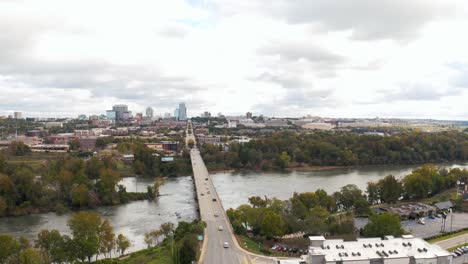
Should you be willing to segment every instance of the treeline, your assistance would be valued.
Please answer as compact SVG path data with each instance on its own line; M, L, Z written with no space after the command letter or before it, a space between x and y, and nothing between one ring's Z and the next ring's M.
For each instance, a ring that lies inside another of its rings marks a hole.
M274 198L263 198L256 196L249 198L249 204L239 206L237 209L228 209L227 213L236 234L245 234L250 231L254 236L262 237L269 239L300 231L304 232L309 235L329 234L331 236L341 235L340 236L354 237L354 232L355 228L352 214L335 214L342 205L333 195L329 195L323 190L320 189L315 192L299 193L294 193L293 197L284 201ZM364 199L361 190L357 194Z
M121 262L117 259L111 258L124 255L132 245L131 241L123 234L115 234L113 227L108 220L104 219L97 213L86 211L81 211L71 215L68 224L72 235L61 234L58 230L43 230L38 233L32 244L25 236L18 239L8 235L0 234L0 264L28 264L75 263L90 262L99 256L107 258L96 262L109 264ZM148 233L151 239L161 239L162 243L160 247L171 248L165 252L170 252L171 256L166 256L175 264L188 264L196 260L199 247L197 240L197 235L203 235L205 224L196 220L190 223L181 221L176 228L173 223L163 223L160 229ZM149 245L149 240L145 238L149 248L153 248L153 241Z
M245 144L232 143L226 153L219 147L206 144L201 146L200 150L209 169L223 169L227 168L242 169L283 169L290 166L341 166L364 165L405 165L429 163L437 163L451 161L468 161L468 134L461 132L424 133L416 132L409 132L388 136L361 135L349 132L317 132L305 134L304 133L280 132L272 135L271 137L253 140Z
M390 175L376 182L369 182L367 188L368 200L371 204L386 203L395 203L400 200L423 199L440 193L446 190L456 187L457 181L468 182L468 172L466 169L454 168L452 169L440 168L432 164L427 164L417 169L413 170L411 174L407 175L401 179L396 179L394 176ZM455 202L459 203L462 201L457 201Z
M45 164L44 172L41 176L37 175L27 163L14 164L7 164L2 156L0 156L0 216L9 215L19 215L33 212L54 210L61 211L68 207L83 208L92 208L102 205L114 205L138 199L144 199L152 194L127 193L125 187L117 183L121 180L121 176L116 167L116 162L111 159L99 159L94 157L86 161L75 158L67 158L51 161Z
M468 171L456 168L449 170L440 168L428 163L400 180L391 175L385 177L377 182L369 182L366 194L356 186L351 184L343 187L338 191L330 195L325 191L319 188L316 192L294 193L290 199L283 201L275 198L271 199L255 196L249 198L249 204L240 206L236 209L228 209L227 213L236 234L245 234L250 231L254 236L259 236L267 238L279 237L285 234L301 231L311 235L321 235L347 237L352 237L355 231L353 216L371 216L371 224L362 231L364 236L380 236L384 230L391 230L393 235L401 235L402 231L399 221L399 217L390 215L378 216L373 215L370 206L381 202L390 203L395 203L401 200L419 199L429 197L454 187L458 180L468 180ZM456 200L456 204L461 204L462 200ZM389 229L382 229L382 223Z
M122 256L131 245L131 241L122 234L116 235L109 221L101 218L97 213L82 211L72 215L68 221L68 225L71 231L72 236L62 234L56 230L42 230L34 241L34 247L26 237L20 237L19 240L8 235L0 235L0 263L7 264L28 264L32 263L37 264L62 263L90 262L93 257L100 254L111 257L113 252Z

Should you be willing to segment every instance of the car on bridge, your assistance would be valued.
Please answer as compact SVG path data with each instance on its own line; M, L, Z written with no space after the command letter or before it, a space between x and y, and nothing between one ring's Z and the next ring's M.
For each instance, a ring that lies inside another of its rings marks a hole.
M220 225L218 228L219 231L223 231L223 226Z
M223 247L225 248L229 248L229 243L228 242L224 242Z
M212 201L215 202L217 201L216 198L212 198Z

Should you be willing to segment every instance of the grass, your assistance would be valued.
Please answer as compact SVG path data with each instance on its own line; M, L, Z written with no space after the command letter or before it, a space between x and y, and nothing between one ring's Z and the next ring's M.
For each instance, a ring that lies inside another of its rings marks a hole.
M468 230L463 230L465 231L462 231L454 233L444 236L443 236L428 240L429 243L433 243L445 240L456 237L462 235L467 234L468 232Z
M264 253L260 251L259 244L254 240L246 236L242 235L238 235L237 237L240 245L245 249L251 252L258 254L263 255ZM262 243L261 246L263 246Z
M108 259L100 260L93 263L97 264L139 264L143 263L148 264L173 264L170 248L167 244L149 249L141 250L125 256L121 258L112 259Z

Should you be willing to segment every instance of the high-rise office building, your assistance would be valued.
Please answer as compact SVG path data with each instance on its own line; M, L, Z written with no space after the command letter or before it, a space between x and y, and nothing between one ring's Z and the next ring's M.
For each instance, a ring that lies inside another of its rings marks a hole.
M178 120L182 121L186 121L187 119L187 110L185 104L186 103L181 103L179 104L178 115Z
M128 106L123 104L117 104L119 105L114 105L112 109L116 114L116 120L123 120L124 118L124 113L128 113Z
M108 119L115 121L116 119L116 111L112 110L107 110L106 113L107 120Z
M14 112L14 119L22 119L22 112Z
M246 118L251 119L252 119L252 112L247 112L246 114Z
M179 109L175 109L174 112L174 116L175 120L179 120Z
M152 107L147 107L146 110L146 117L152 119L154 115L154 111Z

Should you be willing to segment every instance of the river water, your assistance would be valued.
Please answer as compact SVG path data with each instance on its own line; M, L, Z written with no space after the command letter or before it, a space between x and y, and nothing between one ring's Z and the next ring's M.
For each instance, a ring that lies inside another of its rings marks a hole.
M294 192L301 192L314 191L320 187L329 193L337 191L346 184L355 184L364 191L368 182L378 180L390 174L399 178L411 172L416 166L373 166L367 167L318 171L296 171L288 173L217 173L212 175L213 181L225 208L236 207L247 202L249 197L255 195L273 197L284 199L291 197ZM144 233L159 227L161 223L167 222L190 221L198 217L194 195L193 181L189 175L184 177L168 178L160 190L161 196L151 202L147 201L138 201L122 205L97 208L95 211L111 221L116 234L122 233L129 237L133 244L129 252L147 247L143 242ZM67 223L70 213L59 215L52 213L45 213L16 217L0 218L0 233L5 233L17 236L23 235L33 239L41 229L56 229L64 233L69 233ZM146 192L146 187L154 182L149 179L124 178L122 184L126 186L128 191L137 192ZM459 167L468 168L468 163L464 164L451 164L446 167ZM174 213L178 212L180 218Z

